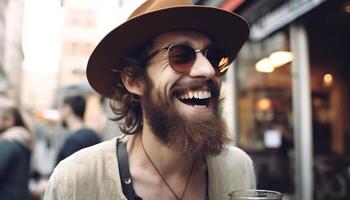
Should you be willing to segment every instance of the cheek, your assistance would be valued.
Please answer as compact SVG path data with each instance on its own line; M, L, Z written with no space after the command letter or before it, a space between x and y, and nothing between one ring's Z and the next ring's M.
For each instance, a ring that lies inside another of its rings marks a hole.
M176 83L176 81L180 79L181 75L178 74L171 69L167 68L160 67L157 69L151 68L147 70L147 74L150 81L152 82L153 86L152 91L159 94L164 95L169 95L170 90L172 86Z
M11 119L7 119L5 122L5 125L8 127L14 126L15 124L14 120L10 118Z
M9 121L5 119L1 119L0 122L0 129L4 129L10 127L10 122Z
M151 98L153 98L155 100L162 100L167 99L167 98L169 94L169 89L167 87L166 80L160 79L158 80L153 80L153 86L149 91L151 94Z

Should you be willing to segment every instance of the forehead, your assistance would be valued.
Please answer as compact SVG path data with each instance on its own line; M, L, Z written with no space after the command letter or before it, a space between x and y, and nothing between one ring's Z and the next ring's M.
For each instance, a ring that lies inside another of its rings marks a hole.
M192 31L173 31L169 32L163 33L155 37L153 41L153 47L154 49L161 48L167 46L171 44L180 43L187 43L192 46L198 48L202 48L209 45L211 42L210 38L206 35L200 32Z

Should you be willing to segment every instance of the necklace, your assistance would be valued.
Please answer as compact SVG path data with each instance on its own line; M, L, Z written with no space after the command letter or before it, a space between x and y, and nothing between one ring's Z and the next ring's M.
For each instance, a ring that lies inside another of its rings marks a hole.
M142 133L141 135L141 145L146 156L146 157L154 168L158 174L161 178L162 180L171 192L175 197L178 200L182 200L184 196L190 181L191 177L193 173L194 165L195 167L195 161L197 160L194 160L192 164L191 169L186 182L185 187L180 197L179 197L168 183L165 178L161 173L159 169L156 166L150 157L145 149L142 138Z

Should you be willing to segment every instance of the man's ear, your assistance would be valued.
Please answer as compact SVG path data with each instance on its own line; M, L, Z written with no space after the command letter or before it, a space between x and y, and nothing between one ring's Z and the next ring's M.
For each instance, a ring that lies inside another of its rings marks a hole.
M142 96L144 92L144 81L142 78L138 77L134 77L129 75L128 71L126 68L121 74L121 78L123 83L125 87L130 93L140 96Z

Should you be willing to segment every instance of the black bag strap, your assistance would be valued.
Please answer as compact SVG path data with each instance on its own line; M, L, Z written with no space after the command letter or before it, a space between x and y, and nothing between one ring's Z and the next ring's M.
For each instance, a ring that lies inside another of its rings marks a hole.
M132 184L132 181L129 169L127 152L126 147L126 143L118 141L117 139L117 145L116 143L117 149L117 156L119 171L119 173L122 185L122 189L124 194L128 200L135 200L135 196Z

